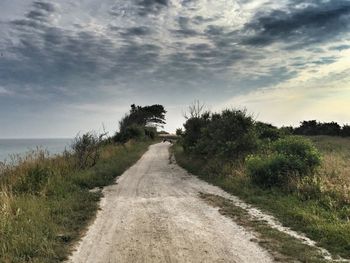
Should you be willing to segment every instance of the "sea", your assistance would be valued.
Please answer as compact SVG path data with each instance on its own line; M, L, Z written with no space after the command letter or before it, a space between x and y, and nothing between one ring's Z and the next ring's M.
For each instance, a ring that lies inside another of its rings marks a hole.
M51 156L52 155L62 153L66 148L68 151L73 140L74 139L70 139L64 138L66 139L0 139L0 161L2 162L10 160L10 156L15 154L22 156L29 152L29 151L34 150L38 148L47 150Z

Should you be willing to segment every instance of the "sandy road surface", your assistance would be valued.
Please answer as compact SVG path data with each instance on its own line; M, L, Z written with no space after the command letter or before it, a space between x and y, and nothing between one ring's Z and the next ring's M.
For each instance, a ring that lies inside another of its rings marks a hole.
M151 146L147 153L132 167L117 180L117 184L105 188L100 210L95 221L90 227L88 231L69 260L69 262L113 263L118 262L212 262L273 262L271 256L254 242L250 241L254 236L228 218L224 217L214 208L208 205L198 197L198 192L220 193L221 190L202 181L190 175L177 165L169 163L168 143L160 143Z

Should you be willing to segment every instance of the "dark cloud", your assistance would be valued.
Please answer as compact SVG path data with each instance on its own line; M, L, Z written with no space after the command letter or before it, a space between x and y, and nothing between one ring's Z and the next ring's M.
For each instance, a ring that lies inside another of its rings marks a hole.
M32 4L32 7L34 9L27 13L26 18L31 19L29 20L47 21L48 15L54 12L55 10L55 8L53 4L45 2L39 1L37 1Z
M342 0L336 1L315 1L312 5L308 5L303 8L294 8L291 4L288 10L274 10L268 13L257 13L254 19L245 25L245 32L251 36L244 38L243 44L252 45L264 46L274 42L284 42L293 44L299 42L294 48L298 48L300 43L307 44L330 41L343 32L349 30L350 14L350 2Z
M46 13L39 11L35 11L37 10L33 11L32 11L28 13L26 17L29 19L38 20L40 20L41 21L46 19Z
M191 25L191 21L189 17L179 16L177 19L178 29L172 30L171 31L174 35L176 37L180 39L184 38L191 37L199 36L201 33L193 29L193 28Z
M138 14L142 16L144 16L150 14L155 14L159 13L162 9L168 6L168 0L137 0L137 4L140 8Z
M338 45L336 46L330 47L329 51L330 50L334 50L341 51L345 50L350 49L350 45Z
M40 1L36 1L33 3L33 7L37 9L44 10L48 12L50 12L50 13L55 11L55 7L52 3Z
M132 27L127 29L123 32L121 34L125 36L143 36L150 35L152 31L151 30L150 28L144 26L141 26L137 27Z

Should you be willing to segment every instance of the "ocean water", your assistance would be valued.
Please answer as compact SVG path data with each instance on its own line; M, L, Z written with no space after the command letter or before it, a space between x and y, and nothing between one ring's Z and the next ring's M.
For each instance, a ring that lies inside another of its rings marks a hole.
M57 154L63 152L67 148L68 150L72 142L72 139L0 139L0 161L9 160L11 154L16 154L23 155L30 150L34 150L38 147L48 150L51 155Z

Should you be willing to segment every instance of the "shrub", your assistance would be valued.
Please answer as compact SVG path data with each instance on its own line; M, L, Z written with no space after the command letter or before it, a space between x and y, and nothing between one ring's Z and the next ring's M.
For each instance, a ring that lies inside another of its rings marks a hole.
M213 156L215 155L221 158L235 160L245 158L243 157L257 149L257 139L254 128L254 121L251 116L248 116L245 110L225 110L220 114L212 114L207 126L202 131L201 137L196 148L197 153Z
M202 135L203 128L204 128L208 125L210 116L208 112L204 114L200 116L202 117L193 117L188 119L184 125L185 131L183 135L183 146L185 151L192 151L201 137Z
M270 124L265 123L261 122L256 122L255 127L256 127L256 131L259 139L274 141L280 138L281 136L280 132L278 128Z
M341 136L345 137L349 137L350 135L350 125L346 125L348 124L344 125L343 126L341 132Z
M289 136L289 137L279 140L273 144L273 148L277 153L282 154L290 158L296 158L301 161L300 168L298 171L301 174L306 174L314 171L316 167L317 167L321 164L321 160L320 155L318 151L311 141L300 137Z
M287 138L279 140L272 145L272 153L267 155L249 156L246 161L247 171L253 182L259 185L267 187L276 186L283 187L288 186L293 180L302 178L312 174L316 168L320 165L321 160L320 155L314 146L308 140L297 137L287 137Z
M103 138L105 134L97 135L98 134L91 132L89 132L82 135L77 135L72 144L72 149L77 160L77 166L82 169L94 166L98 160L100 156L100 152L103 140Z
M145 127L144 130L145 136L146 136L151 139L154 140L157 135L157 129L154 127Z
M132 139L138 140L144 138L145 136L145 128L141 126L135 124L129 125L131 126L126 127L115 135L114 139L117 143L118 142L124 143Z

